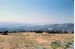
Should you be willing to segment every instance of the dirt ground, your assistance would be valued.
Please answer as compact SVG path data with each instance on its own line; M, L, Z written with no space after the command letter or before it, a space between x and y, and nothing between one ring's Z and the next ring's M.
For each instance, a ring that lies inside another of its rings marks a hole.
M72 34L55 34L41 33L28 32L26 33L22 32L20 33L8 33L8 35L0 35L0 49L52 49L51 45L50 47L51 42L59 40L57 41L60 41L62 44L62 46L56 49L64 49L64 44L68 42L73 41L74 37L74 35Z

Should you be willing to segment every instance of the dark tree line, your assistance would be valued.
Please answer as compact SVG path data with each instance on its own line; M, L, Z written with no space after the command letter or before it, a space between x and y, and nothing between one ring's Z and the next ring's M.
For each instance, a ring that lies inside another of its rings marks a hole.
M66 33L66 34L70 32L64 31L55 31L51 30L49 31L32 31L30 32L40 33L47 32L45 33L55 34L59 34ZM69 33L74 33L74 31L73 31Z
M48 31L11 31L13 32L5 31L1 32L0 30L0 33L3 35L8 35L8 33L15 33L26 32L31 32L40 33L44 33L44 32L52 34L60 34L65 33L69 33L69 32L65 31L64 32L62 31L56 31L50 30ZM74 31L71 32L70 33L74 33Z
M4 32L0 32L1 33L3 34L1 35L8 35L8 31L2 31Z
M55 31L51 30L49 31L45 31L47 33L54 34L58 34L67 33L65 34L70 33L74 33L74 31L70 32L66 31ZM35 31L35 33L43 33L44 31Z

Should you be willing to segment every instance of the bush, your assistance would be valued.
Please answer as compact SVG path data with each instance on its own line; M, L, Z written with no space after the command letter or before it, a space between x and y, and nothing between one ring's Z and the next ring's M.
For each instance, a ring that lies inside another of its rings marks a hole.
M9 35L7 34L8 32L8 31L4 31L3 34L4 35Z
M52 30L46 32L50 33L55 33L55 31L50 31Z
M54 49L61 47L60 46L60 42L59 41L55 41L51 43L51 47Z
M68 33L66 30L64 33Z
M35 33L43 33L43 31L35 31Z
M71 32L74 33L74 31Z
M1 31L0 33L2 33Z
M69 46L70 44L71 46L72 42L68 42L65 44L65 48L63 49L67 49Z

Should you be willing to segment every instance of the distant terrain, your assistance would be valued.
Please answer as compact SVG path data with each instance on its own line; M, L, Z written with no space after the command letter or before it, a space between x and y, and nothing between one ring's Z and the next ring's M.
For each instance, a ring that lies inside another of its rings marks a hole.
M13 23L0 23L0 30L1 32L5 31L12 32L24 32L37 31L44 31L44 32L52 30L50 31L60 31L65 32L65 31L69 32L73 32L74 30L74 24L73 23L69 23L59 24L51 24L39 25L26 24Z

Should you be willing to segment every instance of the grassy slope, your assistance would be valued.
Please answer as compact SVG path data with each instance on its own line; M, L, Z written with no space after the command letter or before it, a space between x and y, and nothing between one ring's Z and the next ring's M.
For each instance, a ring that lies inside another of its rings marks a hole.
M34 33L9 33L9 35L0 35L0 49L50 49L51 48L50 43L57 40L61 42L62 44L62 46L57 49L63 49L64 48L64 44L73 40L74 36L73 38L73 34L52 34L44 33L40 34Z

